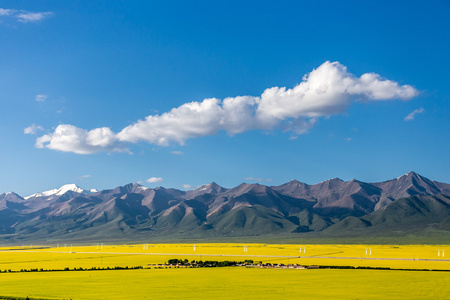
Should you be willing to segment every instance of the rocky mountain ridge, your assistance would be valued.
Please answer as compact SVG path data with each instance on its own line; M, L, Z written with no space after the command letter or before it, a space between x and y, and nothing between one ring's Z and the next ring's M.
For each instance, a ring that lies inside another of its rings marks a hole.
M365 183L357 180L343 181L337 178L310 185L294 180L278 186L269 186L243 183L236 187L227 189L213 183L188 191L160 187L153 189L144 187L136 183L102 191L84 190L73 185L67 185L49 192L39 193L24 198L14 193L0 194L0 237L16 240L33 238L90 237L104 236L117 238L135 236L139 237L165 235L194 236L235 236L277 234L291 234L307 232L330 232L334 234L362 228L387 228L382 224L392 224L391 228L407 225L416 220L423 225L444 228L449 224L450 206L450 184L436 182L411 172L394 179L378 183ZM402 209L409 213L400 218L393 212Z

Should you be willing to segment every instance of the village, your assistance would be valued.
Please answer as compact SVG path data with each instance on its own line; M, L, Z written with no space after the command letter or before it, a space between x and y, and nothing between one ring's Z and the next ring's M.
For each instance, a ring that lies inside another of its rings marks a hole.
M196 260L189 261L186 259L183 260L179 259L170 259L164 264L148 264L147 267L162 268L201 268L208 267L206 268L215 267L231 267L235 266L237 267L260 268L267 268L290 269L318 269L320 266L305 266L297 264L282 264L284 263L277 264L257 262L252 261L254 260L234 261L194 261Z

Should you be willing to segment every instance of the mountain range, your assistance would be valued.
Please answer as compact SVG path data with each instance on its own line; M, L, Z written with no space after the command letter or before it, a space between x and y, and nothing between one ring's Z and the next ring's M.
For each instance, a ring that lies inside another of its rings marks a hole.
M102 191L82 189L73 184L66 185L60 188L23 197L15 193L0 194L0 239L15 242L30 240L86 240L111 239L142 240L154 238L174 237L185 239L280 236L304 237L309 235L343 237L398 232L409 234L437 231L447 237L450 232L450 184L433 181L411 172L394 179L377 183L367 183L356 180L344 181L337 178L310 185L294 180L278 186L243 183L231 189L224 188L214 182L189 191L160 187L152 189L134 183Z

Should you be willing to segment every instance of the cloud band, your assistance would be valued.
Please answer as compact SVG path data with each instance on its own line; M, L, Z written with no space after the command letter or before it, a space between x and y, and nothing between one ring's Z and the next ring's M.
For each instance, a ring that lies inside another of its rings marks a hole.
M293 136L306 133L319 117L327 117L345 112L354 100L378 101L399 99L408 101L420 93L411 85L400 85L396 82L382 78L376 73L367 73L358 78L349 72L346 67L338 62L327 61L303 77L303 81L290 90L284 87L273 87L265 90L259 97L249 96L230 97L222 100L214 98L205 99L200 102L189 102L160 115L150 115L123 129L117 135L107 127L93 129L89 131L67 124L61 124L54 131L37 139L36 147L85 154L101 151L126 151L125 142L136 143L141 141L162 146L167 146L173 143L182 145L189 139L217 134L221 130L233 135L250 130L272 130L278 128L292 132Z

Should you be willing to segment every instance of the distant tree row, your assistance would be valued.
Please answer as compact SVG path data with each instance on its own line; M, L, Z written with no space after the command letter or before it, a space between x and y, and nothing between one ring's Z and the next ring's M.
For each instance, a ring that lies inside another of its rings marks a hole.
M22 269L19 271L14 271L10 269L0 270L0 273L4 273L25 272L47 272L68 271L83 271L104 270L128 270L143 269L143 267L141 266L135 266L131 267L127 266L117 266L113 267L102 267L104 268L96 267L89 268L75 267L71 269L71 268L67 267L63 269L46 269L40 268Z
M179 259L171 259L167 261L169 265L189 266L194 267L220 267L237 266L253 264L254 262L253 260L237 261L201 261L203 260L197 261L193 260L190 262L186 259L183 260Z
M256 264L253 260L235 261L199 261L193 260L189 262L187 259L182 260L180 259L169 259L168 262L163 265L156 265L154 269L177 267L201 268L204 267L221 267L244 266L251 266L283 268L289 268L290 266L311 269L361 269L384 270L395 270L418 271L437 271L450 272L450 270L424 269L402 269L385 267L353 266L317 266L319 265L309 266L288 265L280 264L274 264L258 262ZM98 267L86 268L78 267L71 268L67 267L63 269L46 269L40 268L22 269L19 271L15 271L10 269L0 270L0 273L34 272L47 272L70 271L85 271L108 270L126 270L147 269L151 269L151 267L135 266L131 267L127 266L116 266L114 267ZM0 299L8 299L0 296Z

